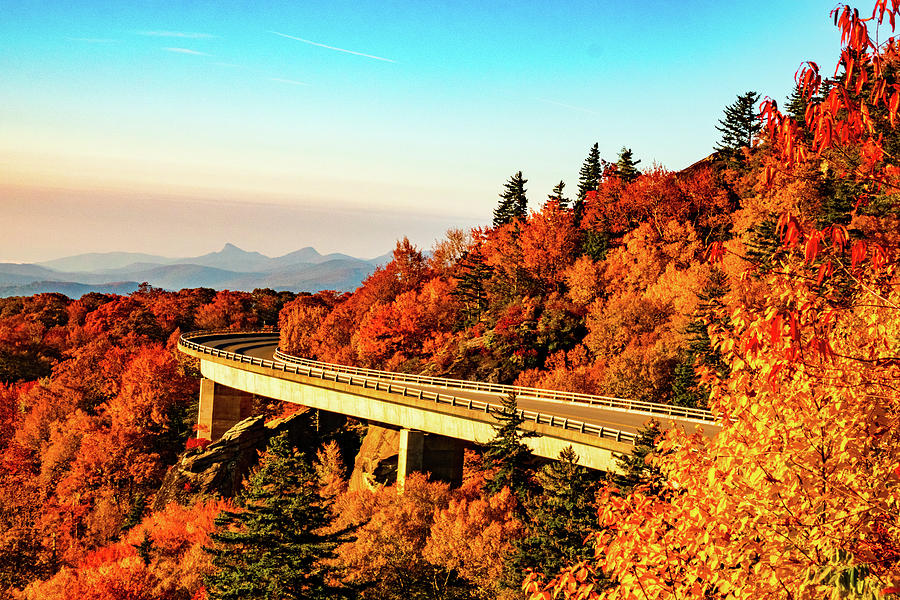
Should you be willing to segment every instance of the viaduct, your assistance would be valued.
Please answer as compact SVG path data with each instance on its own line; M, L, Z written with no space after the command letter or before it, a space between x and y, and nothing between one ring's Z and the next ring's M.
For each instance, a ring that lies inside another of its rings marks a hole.
M583 466L606 471L616 471L615 455L630 452L638 430L652 417L664 427L680 427L692 433L700 427L705 435L714 436L720 428L708 411L607 397L363 369L314 361L282 353L278 348L278 332L197 332L183 335L179 341L179 350L200 360L201 380L198 436L216 440L233 425L250 415L253 396L262 396L399 429L398 482L401 486L410 471L429 471L439 478L454 482L461 474L464 443L485 443L495 435L493 411L499 407L501 399L512 392L516 394L518 407L526 421L522 427L537 434L525 440L537 456L556 459L560 451L571 444Z

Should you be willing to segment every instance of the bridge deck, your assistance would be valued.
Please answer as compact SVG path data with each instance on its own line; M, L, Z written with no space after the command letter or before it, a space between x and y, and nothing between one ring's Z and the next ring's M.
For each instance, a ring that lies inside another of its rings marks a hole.
M449 419L460 417L490 425L495 421L489 413L491 406L497 406L509 387L411 376L331 365L276 354L278 333L246 333L204 334L185 335L180 344L182 350L199 358L205 375L226 385L267 396L260 390L267 389L271 395L281 394L283 400L298 401L294 395L263 379L293 380L304 385L335 390L340 393L382 402L414 406L415 410L442 413ZM651 418L657 419L663 427L680 427L692 432L701 426L705 435L713 435L720 429L707 413L692 411L688 417L665 414L673 408L659 405L659 411L642 404L640 409L630 409L628 400L596 398L613 406L590 404L590 397L578 395L580 402L540 396L554 393L515 387L519 408L531 422L524 425L542 435L571 441L582 456L585 446L604 447L606 451L626 451L637 430ZM466 389L455 386L481 385L487 389ZM482 438L486 435L483 427L471 435ZM367 411L354 401L355 411ZM349 405L346 396L338 407ZM251 373L265 378L247 378ZM244 376L238 376L237 371L245 371Z

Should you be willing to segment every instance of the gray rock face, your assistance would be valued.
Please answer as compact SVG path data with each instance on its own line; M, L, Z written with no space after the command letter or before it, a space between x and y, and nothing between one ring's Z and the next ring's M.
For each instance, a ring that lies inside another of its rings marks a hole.
M222 438L210 444L203 450L198 449L186 451L175 465L169 469L153 504L153 511L160 510L173 501L186 505L200 498L213 496L232 497L240 490L245 477L258 461L260 453L265 449L270 439L286 431L293 442L300 448L309 446L314 436L311 426L312 411L305 410L265 424L263 416L250 417L237 424L226 432Z
M396 482L400 434L399 430L384 427L370 423L360 449L355 459L354 466L349 482L349 490L355 490L372 489L380 485L390 485Z

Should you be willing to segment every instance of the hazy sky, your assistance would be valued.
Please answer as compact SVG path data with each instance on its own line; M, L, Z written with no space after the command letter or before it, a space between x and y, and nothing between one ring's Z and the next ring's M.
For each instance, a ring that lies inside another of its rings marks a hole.
M84 252L123 250L182 255L206 253L229 242L274 256L308 245L365 256L383 254L403 234L425 248L448 227L488 223L503 182L517 169L525 172L532 206L537 207L560 178L574 191L580 165L595 140L604 158L613 160L624 145L638 158L678 170L709 154L719 135L714 128L724 106L749 89L783 100L793 86L793 74L802 60L817 60L826 69L836 61L838 36L828 16L834 0L714 0L450 2L233 1L145 2L5 0L0 21L0 205L4 233L0 238L0 261L34 261Z

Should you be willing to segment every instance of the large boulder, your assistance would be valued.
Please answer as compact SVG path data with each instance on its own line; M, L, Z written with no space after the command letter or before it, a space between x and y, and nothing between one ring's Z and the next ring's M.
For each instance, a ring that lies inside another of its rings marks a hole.
M371 489L383 485L391 485L396 483L400 433L398 429L393 429L369 423L364 439L354 462L354 467L349 482L349 490Z
M169 469L151 508L155 511L160 510L173 501L186 505L200 498L213 496L232 497L239 491L248 472L257 464L260 453L265 450L271 438L286 431L297 447L304 448L311 446L317 438L313 430L312 416L314 411L304 409L289 416L266 423L263 416L250 417L240 422L230 429L218 440L210 444L204 449L199 448L186 451L175 465Z

